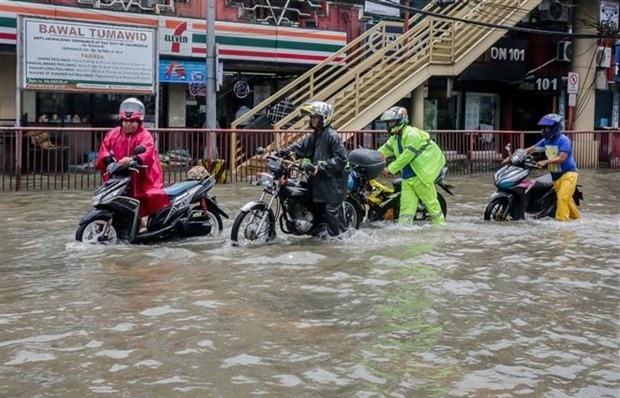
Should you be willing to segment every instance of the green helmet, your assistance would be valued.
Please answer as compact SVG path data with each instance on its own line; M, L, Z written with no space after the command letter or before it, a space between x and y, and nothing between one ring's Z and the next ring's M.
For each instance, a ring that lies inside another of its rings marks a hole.
M387 131L391 134L395 134L399 132L401 128L408 124L409 121L406 109L402 107L395 106L389 109L383 113L380 120L387 123Z

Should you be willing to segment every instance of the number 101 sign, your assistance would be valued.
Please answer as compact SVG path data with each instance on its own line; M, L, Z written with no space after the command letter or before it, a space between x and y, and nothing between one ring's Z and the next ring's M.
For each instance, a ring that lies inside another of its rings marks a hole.
M540 77L535 80L535 90L538 91L557 91L559 88L559 78L557 77L550 78L546 77Z

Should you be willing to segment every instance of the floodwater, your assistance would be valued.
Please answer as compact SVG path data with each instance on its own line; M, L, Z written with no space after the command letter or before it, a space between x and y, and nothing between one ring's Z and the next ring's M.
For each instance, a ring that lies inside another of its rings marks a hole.
M90 192L3 193L0 199L1 278L0 283L0 396L5 397L293 397L620 397L619 173L582 173L580 179L585 197L580 222L561 223L550 220L491 224L481 219L492 185L492 175L447 176L457 196L448 197L448 224L441 229L426 225L403 227L392 225L367 226L340 241L323 241L302 237L279 236L276 245L233 248L227 240L233 220L226 220L222 238L199 239L149 246L93 246L73 241L78 219L90 208ZM258 197L260 187L239 184L216 186L214 191L225 210L233 216L244 202Z

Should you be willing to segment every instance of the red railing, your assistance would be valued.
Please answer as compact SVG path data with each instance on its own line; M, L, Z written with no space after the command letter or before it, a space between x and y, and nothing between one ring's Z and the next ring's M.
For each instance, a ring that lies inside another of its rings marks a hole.
M90 128L4 128L0 129L0 191L68 189L93 189L101 183L101 177L94 167L96 152L108 129ZM244 181L265 165L259 160L251 161L258 146L266 146L278 139L282 146L289 144L291 133L286 131L258 130L152 129L164 168L166 185L183 180L190 167L203 160L207 160L204 164L210 167L214 164L213 160L220 159L226 165L226 182ZM496 171L500 161L506 154L504 147L509 143L515 148L533 145L540 139L540 132L514 131L450 131L431 131L435 140L444 151L449 167L448 174L467 174ZM604 130L603 131L573 132L567 133L573 142L573 151L580 170L587 170L603 168L620 169L620 130ZM347 148L351 150L361 146L375 149L387 139L386 131L359 131L341 132ZM231 156L235 156L235 165L231 166ZM235 150L231 150L231 143L234 138Z

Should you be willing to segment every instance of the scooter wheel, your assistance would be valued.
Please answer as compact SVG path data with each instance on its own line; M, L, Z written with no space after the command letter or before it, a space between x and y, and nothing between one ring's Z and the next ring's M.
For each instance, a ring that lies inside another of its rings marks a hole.
M76 233L76 240L88 243L98 244L108 242L115 243L118 239L116 231L113 225L110 228L107 237L104 237L103 232L110 219L111 218L102 216L93 219L86 223L80 225Z
M495 198L488 204L485 210L484 216L484 220L489 221L508 221L512 219L508 206L509 206L507 198Z
M212 212L207 212L207 216L209 217L209 221L211 226L211 233L209 233L213 236L217 236L221 234L223 230L223 222L221 217L218 213Z

